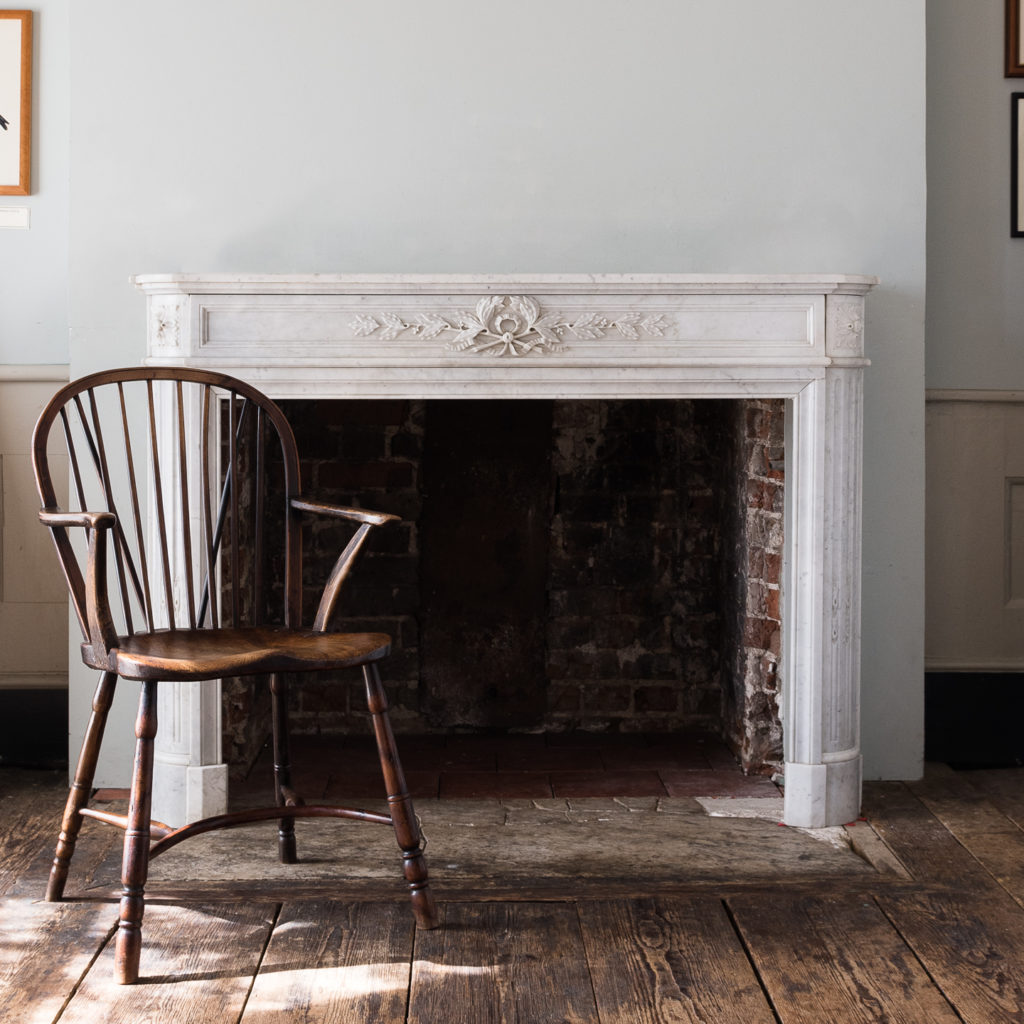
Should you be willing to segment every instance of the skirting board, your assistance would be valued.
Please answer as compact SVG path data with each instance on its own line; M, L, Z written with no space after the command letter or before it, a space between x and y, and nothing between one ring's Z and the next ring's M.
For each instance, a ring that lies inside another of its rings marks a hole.
M1024 734L1019 727L1024 714L1024 673L957 673L927 673L925 677L925 759L965 766L1008 766L1024 764Z

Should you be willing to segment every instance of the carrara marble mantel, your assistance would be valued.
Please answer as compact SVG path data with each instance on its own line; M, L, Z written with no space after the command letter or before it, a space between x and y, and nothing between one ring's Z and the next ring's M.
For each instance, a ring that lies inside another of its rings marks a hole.
M781 684L785 762L785 821L804 828L836 825L854 819L860 810L861 762L859 737L862 405L864 299L876 278L841 275L310 275L146 274L132 280L147 295L148 364L218 368L254 383L274 398L724 398L769 397L786 399L786 477ZM163 686L154 814L172 823L219 811L226 795L226 766L221 764L218 686L211 683Z

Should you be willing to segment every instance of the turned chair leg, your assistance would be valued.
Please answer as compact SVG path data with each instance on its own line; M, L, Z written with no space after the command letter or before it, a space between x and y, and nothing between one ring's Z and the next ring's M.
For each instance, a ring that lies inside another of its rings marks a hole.
M287 685L282 675L274 674L270 677L272 709L275 793L277 806L284 807L301 803L292 787L287 698ZM286 864L297 863L297 853L294 818L284 817L279 820L278 838L280 862Z
M113 699L117 677L114 673L104 672L99 679L92 703L92 711L81 749L73 783L70 788L63 816L55 854L49 877L45 899L52 902L62 900L71 861L82 822L81 810L86 806L90 797L101 743L109 710Z
M115 978L119 984L132 984L138 980L141 949L141 933L144 908L144 889L148 874L150 835L154 742L157 726L156 681L144 681L142 685L136 728L136 749L122 865L122 891L115 951Z
M397 841L403 855L403 868L412 902L414 916L418 926L425 929L435 928L439 922L438 912L429 885L427 864L423 852L422 836L408 791L390 723L386 695L375 664L371 663L363 666L368 703L372 718L389 807Z

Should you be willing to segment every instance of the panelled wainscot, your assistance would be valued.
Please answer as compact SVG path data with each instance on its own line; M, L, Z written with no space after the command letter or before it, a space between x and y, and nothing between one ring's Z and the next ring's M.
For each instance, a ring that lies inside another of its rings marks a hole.
M864 299L875 278L837 275L300 275L146 274L132 279L148 298L148 363L220 369L251 382L275 398L479 398L781 398L786 404L786 469L780 682L785 765L785 819L788 824L816 828L855 819L860 809L861 763L859 739L862 403ZM219 692L207 683L163 686L154 814L172 823L218 812L226 800L226 766L221 763Z

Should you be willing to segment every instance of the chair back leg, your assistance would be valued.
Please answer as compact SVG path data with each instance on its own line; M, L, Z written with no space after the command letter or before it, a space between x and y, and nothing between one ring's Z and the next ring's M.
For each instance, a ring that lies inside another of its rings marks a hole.
M117 677L113 672L103 672L94 694L91 713L76 768L74 780L69 791L45 897L47 901L59 901L63 896L71 861L82 822L81 810L86 806L90 797L101 743L109 710L112 704Z
M371 713L389 807L397 842L403 854L403 868L411 899L414 916L418 926L425 929L435 928L439 922L437 910L429 885L427 864L423 852L422 837L402 768L389 719L387 698L375 662L363 666L369 709Z
M274 756L274 772L275 792L277 805L283 807L301 802L292 787L287 696L287 686L284 676L274 673L270 678ZM281 863L292 864L297 862L297 854L294 817L282 817L279 822L278 833L279 859Z
M148 876L154 743L157 727L157 682L146 681L141 684L139 708L136 724L136 749L122 865L122 891L115 951L115 977L120 984L131 984L138 980L141 948L141 933L144 908L144 888Z

